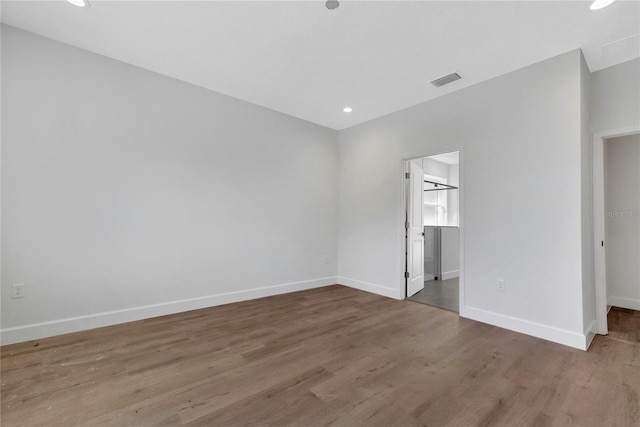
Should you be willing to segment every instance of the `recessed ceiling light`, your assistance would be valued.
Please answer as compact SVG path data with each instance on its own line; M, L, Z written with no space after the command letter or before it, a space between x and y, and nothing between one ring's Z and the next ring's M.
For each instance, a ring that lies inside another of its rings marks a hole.
M614 2L616 0L596 0L591 4L590 9L592 10L596 10L604 8L608 6Z
M67 0L67 2L75 6L80 7L89 7L89 5L90 5L88 0Z
M353 108L348 106L343 108L343 112L347 113L351 113L353 110Z
M337 0L327 0L325 4L327 9L332 10L337 9L339 6L339 1Z

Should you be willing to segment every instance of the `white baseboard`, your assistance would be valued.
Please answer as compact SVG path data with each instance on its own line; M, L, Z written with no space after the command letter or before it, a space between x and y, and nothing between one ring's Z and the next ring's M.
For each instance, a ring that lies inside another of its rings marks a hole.
M464 306L460 311L460 316L466 318L528 335L564 345L582 350L588 349L588 336L582 333L575 332L517 318L468 306Z
M611 296L608 300L608 304L612 306L622 308L634 310L640 310L640 299L635 299L623 297Z
M21 326L7 328L0 330L0 343L4 345L86 330L145 319L188 311L292 292L332 285L337 283L337 277L326 277L317 279L289 283L256 288L156 304L86 315Z
M442 279L443 281L446 280L459 277L459 270L452 270L454 271L442 272Z
M380 285L349 278L341 276L338 276L337 283L346 286L368 292L391 298L396 299L403 299L399 294L399 290L393 288L387 287Z

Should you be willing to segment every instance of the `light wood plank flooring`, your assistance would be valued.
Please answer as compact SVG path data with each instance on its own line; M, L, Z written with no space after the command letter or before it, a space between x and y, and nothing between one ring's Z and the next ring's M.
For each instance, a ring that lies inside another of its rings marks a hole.
M596 338L588 353L464 319L451 312L407 301L396 301L338 285L217 307L2 347L1 426L64 426L87 425L131 426L170 425L217 426L253 425L348 426L640 426L640 343L629 332ZM616 313L618 327L625 329L624 313Z

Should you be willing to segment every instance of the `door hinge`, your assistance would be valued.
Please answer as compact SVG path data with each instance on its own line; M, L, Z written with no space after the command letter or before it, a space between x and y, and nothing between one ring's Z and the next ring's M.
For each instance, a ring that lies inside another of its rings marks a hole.
M405 277L407 280L410 276L409 272L405 272Z
M409 229L409 222L407 221L405 221L405 229Z
M407 172L405 174L405 179L410 179L410 174L411 173Z
M601 241L601 246L604 247L604 241Z

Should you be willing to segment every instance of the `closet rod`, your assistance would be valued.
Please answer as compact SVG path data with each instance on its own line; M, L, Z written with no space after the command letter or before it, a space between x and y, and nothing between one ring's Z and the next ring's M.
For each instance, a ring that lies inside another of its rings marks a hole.
M428 180L424 180L425 183L427 183L435 185L436 187L441 186L446 187L444 188L426 189L423 191L437 191L446 190L457 189L460 187L457 187Z

